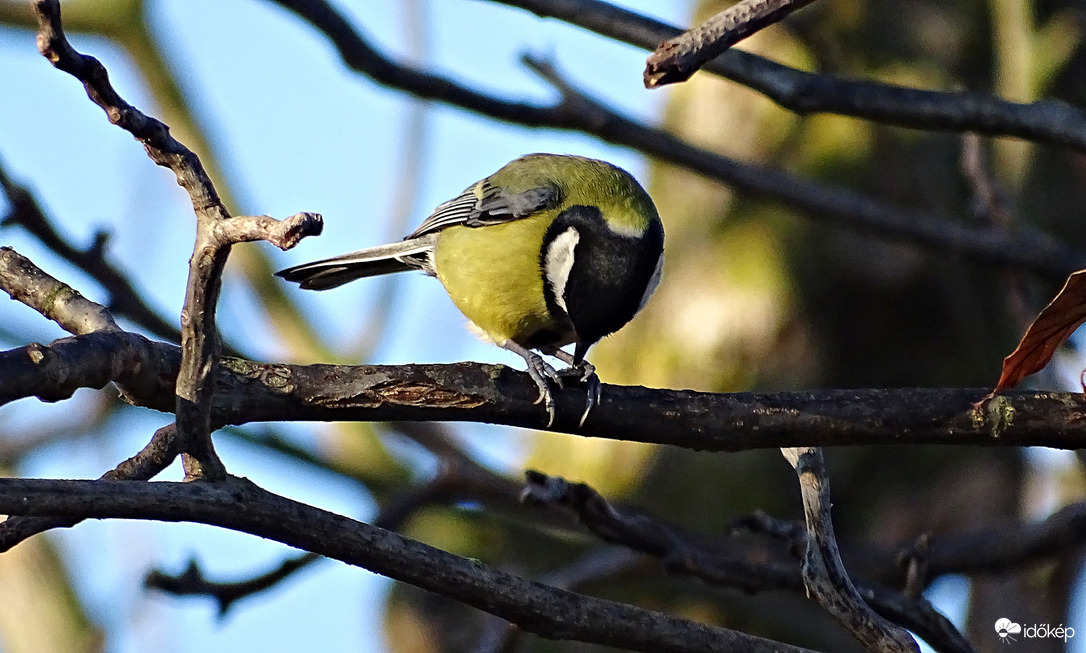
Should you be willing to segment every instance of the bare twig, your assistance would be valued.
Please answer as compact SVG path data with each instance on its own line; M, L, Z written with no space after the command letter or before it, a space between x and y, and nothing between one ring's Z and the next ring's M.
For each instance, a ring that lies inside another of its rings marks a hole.
M799 114L832 113L918 129L961 132L967 131L1060 144L1086 153L1086 112L1068 103L1050 99L1022 104L981 93L931 91L875 82L807 72L791 68L757 55L733 48L707 64L705 70L747 86L765 95L785 108ZM651 51L662 41L682 33L681 29L599 0L491 0L566 22Z
M237 243L259 241L266 241L283 250L293 248L303 237L319 235L323 228L323 220L319 214L308 212L300 212L281 221L265 215L257 216L236 216L224 221L209 223L210 246L217 248L224 248Z
M604 541L628 547L663 560L669 571L698 576L715 583L739 588L748 592L785 587L794 582L786 577L793 574L787 568L739 558L724 557L710 553L691 535L674 526L642 514L612 506L591 487L583 483L571 483L559 477L551 476L529 469L526 473L526 484L522 498L528 504L538 506L561 506L574 512L583 525Z
M806 651L801 648L626 605L545 586L387 531L267 492L244 479L229 477L223 481L199 483L137 483L106 481L65 481L30 479L0 479L0 513L72 518L126 518L197 522L245 532L358 566L454 599L509 620L522 629L553 639L574 639L643 651L744 651L755 653Z
M649 55L643 77L646 88L654 88L668 84L685 81L708 62L722 54L734 44L756 32L783 19L795 11L813 2L813 0L741 0L696 27L664 41Z
M869 650L887 653L898 651L919 653L919 648L907 631L885 620L870 608L857 591L843 565L838 549L830 515L831 502L828 476L825 469L821 451L818 447L782 448L782 454L795 469L799 480L808 536L802 571L806 588L830 614Z
M300 214L281 227L271 227L270 218L250 218L227 221L230 216L197 156L170 135L166 124L144 114L122 99L111 85L105 68L96 58L78 53L65 38L61 22L59 0L35 0L34 6L39 22L38 48L55 67L72 75L82 82L91 100L105 111L110 121L128 131L141 142L152 161L173 171L179 184L188 192L197 218L196 242L190 265L185 301L181 317L181 366L177 378L175 411L187 477L215 479L224 477L226 471L211 442L211 403L213 387L210 381L218 364L219 346L215 324L215 310L221 286L223 270L232 244L266 237L282 247L291 247L301 237L320 232L321 218L313 214Z
M524 497L532 505L561 506L575 513L583 525L605 541L659 558L670 573L693 576L716 585L737 588L749 593L775 590L804 591L805 585L796 558L782 557L779 552L762 545L741 544L732 539L707 542L674 525L632 510L612 506L592 488L582 483L571 483L560 478L529 471ZM905 626L925 639L935 650L947 653L970 653L973 649L952 624L921 597L909 598L876 585L860 583L858 589L865 602L886 618ZM769 532L793 546L797 557L801 557L808 540L804 524L758 515L758 531Z
M149 572L143 581L145 587L177 596L209 596L216 600L220 617L224 616L237 601L255 595L268 589L322 558L319 554L305 553L284 560L272 570L243 581L231 582L212 581L205 577L196 560L192 559L184 572L174 575L156 569Z
M105 243L107 239L104 233L98 234L93 244L84 250L73 247L66 238L57 232L32 194L27 188L15 183L0 163L0 183L11 205L8 215L0 221L0 226L19 225L35 237L53 252L84 271L107 291L109 296L108 307L113 314L128 318L154 335L175 343L180 342L180 331L147 305L126 275L105 260Z

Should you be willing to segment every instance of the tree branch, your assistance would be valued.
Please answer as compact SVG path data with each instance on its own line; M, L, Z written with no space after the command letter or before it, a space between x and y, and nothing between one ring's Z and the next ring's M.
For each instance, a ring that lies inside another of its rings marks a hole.
M804 582L809 594L860 642L870 651L884 653L919 653L919 648L907 631L885 620L869 607L856 589L841 560L830 516L831 501L828 475L826 471L821 450L816 447L783 448L782 453L795 470L799 479L802 500L807 527L806 551L802 567Z
M211 403L213 388L210 382L218 365L219 345L215 323L215 310L221 287L222 273L233 244L254 239L259 232L271 235L272 241L284 248L292 246L303 236L320 233L322 222L317 214L299 214L280 230L273 233L267 218L241 220L222 225L230 216L197 156L169 134L169 128L161 122L144 114L121 98L110 83L106 69L96 58L79 53L68 43L62 28L59 0L35 0L34 7L38 20L38 47L42 54L58 69L70 74L82 82L91 100L105 111L110 121L129 132L141 142L152 161L171 170L188 194L197 218L196 243L190 265L184 305L181 316L181 364L176 383L176 420L188 478L222 478L226 471L211 442Z
M272 570L242 581L232 582L213 581L206 578L195 559L191 560L182 574L172 575L157 569L150 571L144 579L144 587L176 596L207 596L216 599L220 618L224 616L237 601L255 595L268 589L322 558L322 556L312 553L305 553L284 560Z
M104 307L83 297L78 291L47 274L13 249L5 246L0 248L0 287L14 300L19 301L33 308L68 332L79 335L91 333L96 331L115 332L121 331L110 312Z
M728 651L798 653L804 649L615 602L585 596L525 580L492 567L429 546L391 532L272 494L243 479L228 477L222 481L199 483L134 483L111 481L66 481L31 479L0 479L0 513L73 518L119 518L202 523L244 532L345 562L438 593L506 619L522 629L552 639L574 639L643 651Z
M1065 102L1051 99L1019 104L981 93L931 91L796 70L757 55L733 48L704 66L705 70L749 87L797 114L832 113L916 129L959 132L971 131L994 136L1006 136L1063 145L1086 153L1086 112ZM552 17L620 41L651 51L662 41L682 34L681 29L598 0L490 0L498 3L520 8L545 17Z
M800 568L793 558L782 560L778 553L763 545L742 545L732 539L705 541L675 525L636 511L611 505L590 486L529 470L523 496L526 503L538 507L560 506L574 513L584 526L604 541L623 546L658 558L669 573L693 576L715 585L737 588L748 593L776 590L804 591L805 587ZM936 650L945 653L972 653L972 648L952 624L921 597L908 598L875 584L861 584L857 587L865 602L885 617L908 628L922 637ZM802 534L799 552L807 545L802 523L793 531L793 523L775 519L772 524L790 527L782 533L789 542L797 532Z
M964 388L869 389L752 393L711 393L604 384L602 400L582 427L576 425L584 402L583 389L573 386L555 392L558 415L551 430L588 436L675 445L691 449L725 451L804 445L937 444L996 446L1045 446L1070 450L1086 447L1086 399L1079 393L1011 391L977 407L972 404L988 390ZM216 425L271 421L477 421L546 430L546 413L533 402L538 393L526 374L504 366L473 363L388 366L282 365L227 358L215 377L214 420ZM32 395L51 402L68 396L78 387L101 387L112 380L123 387L128 402L166 412L172 411L172 382L181 361L177 347L149 341L135 333L96 333L0 352L0 404Z
M645 87L650 89L673 83L685 81L708 62L722 54L734 44L758 31L783 19L795 11L813 2L813 0L741 0L701 24L663 42L649 55L643 76Z

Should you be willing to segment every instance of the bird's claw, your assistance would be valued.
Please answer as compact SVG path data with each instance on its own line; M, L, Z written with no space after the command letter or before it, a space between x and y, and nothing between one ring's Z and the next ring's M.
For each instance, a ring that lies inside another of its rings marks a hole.
M542 353L556 357L570 366L566 369L558 371L544 360L541 355L513 341L504 341L499 345L519 355L526 361L528 374L539 390L539 396L533 405L544 404L548 414L547 429L553 425L556 415L556 406L551 387L552 382L560 389L564 388L563 377L575 378L579 383L587 383L588 389L585 409L579 421L579 427L583 425L593 407L600 403L602 387L593 365L584 360L575 361L574 356L560 349L552 347L541 348Z
M583 360L578 364L572 365L558 372L559 375L565 377L579 377L578 382L589 382L592 378L596 377L596 373L595 366L588 362Z
M552 380L560 388L564 388L561 376L556 370L538 355L533 353L526 361L528 374L537 386L540 392L539 396L533 404L537 405L543 402L548 413L548 429L553 423L556 415L555 402L549 384Z
M570 377L578 377L577 380L588 385L588 389L585 409L579 421L578 426L582 426L591 410L598 404L601 398L602 385L596 373L595 368L592 364L583 360L557 373L561 376Z
M578 427L583 426L592 408L600 402L602 393L602 384L593 369L590 376L582 377L582 381L588 382L588 390L585 409L579 421Z

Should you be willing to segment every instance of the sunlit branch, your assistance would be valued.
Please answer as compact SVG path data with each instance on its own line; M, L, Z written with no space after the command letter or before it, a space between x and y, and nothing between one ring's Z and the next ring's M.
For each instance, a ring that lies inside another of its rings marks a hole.
M783 19L795 11L811 3L814 0L741 0L702 23L662 43L649 55L643 77L646 88L654 88L687 80L707 63L722 54L734 44L756 32Z
M81 81L90 99L104 110L110 122L126 130L142 143L150 159L174 172L178 183L189 195L197 220L196 244L191 258L184 305L181 316L181 366L177 377L175 414L187 475L191 478L221 478L226 471L211 442L211 399L214 389L210 382L218 365L219 345L215 323L215 310L222 283L222 275L232 244L264 238L285 249L294 245L304 236L320 233L322 223L319 214L300 214L280 225L265 216L229 220L230 216L197 156L170 135L168 127L160 121L144 114L121 98L110 82L105 67L96 58L77 52L68 41L62 27L59 0L36 0L33 5L38 19L38 48L54 66Z
M831 518L831 497L829 481L821 449L816 447L782 448L782 454L795 470L798 477L807 529L806 547L802 567L804 584L809 594L868 650L889 653L920 653L917 644L905 629L884 619L868 605L858 591L842 562Z

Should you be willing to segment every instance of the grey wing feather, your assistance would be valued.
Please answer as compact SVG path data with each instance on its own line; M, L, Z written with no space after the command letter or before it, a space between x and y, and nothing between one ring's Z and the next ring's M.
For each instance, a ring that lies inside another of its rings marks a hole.
M478 184L474 184L463 191L460 195L453 199L442 203L433 212L407 239L416 238L429 233L434 233L452 225L465 223L477 212L479 199L475 194L475 190Z
M523 218L538 211L556 206L561 203L561 191L557 186L548 185L517 193L508 193L501 189L486 186L478 205L478 215L469 220L468 226L479 226Z
M436 237L422 237L370 248L281 270L276 275L300 285L303 289L324 290L337 287L355 279L416 269L420 269L431 275L435 274L431 258Z
M540 210L558 205L562 198L560 188L550 185L510 194L504 188L492 186L487 179L468 188L457 197L441 204L434 211L408 238L414 238L459 224L471 227L481 227L524 218Z

